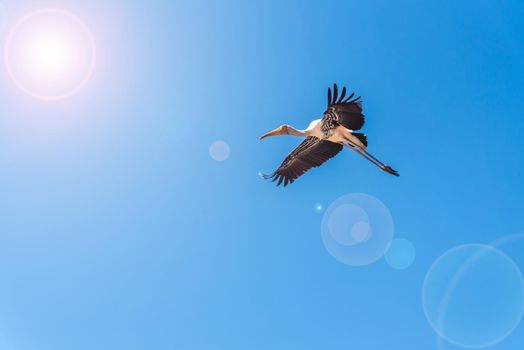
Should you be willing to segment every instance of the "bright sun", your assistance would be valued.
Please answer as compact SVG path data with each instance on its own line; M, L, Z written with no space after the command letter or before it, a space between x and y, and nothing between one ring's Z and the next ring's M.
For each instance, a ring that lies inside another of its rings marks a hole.
M67 11L52 9L45 9L28 14L15 24L8 36L5 48L5 63L8 74L18 88L33 97L44 100L60 100L71 96L78 92L89 80L94 70L96 53L94 39L86 25L77 17Z

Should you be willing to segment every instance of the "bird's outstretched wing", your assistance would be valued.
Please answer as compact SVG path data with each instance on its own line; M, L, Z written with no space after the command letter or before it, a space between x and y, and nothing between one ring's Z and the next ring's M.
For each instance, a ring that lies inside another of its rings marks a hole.
M351 93L346 99L346 87L343 87L339 97L338 92L338 87L334 83L333 92L332 94L331 88L328 88L328 106L322 118L323 126L328 129L334 128L338 125L341 125L351 130L357 130L361 129L365 122L365 118L362 112L362 105L359 97L353 98L355 93Z
M283 183L286 186L293 182L311 168L320 166L329 159L333 157L341 151L343 147L342 145L310 136L308 137L288 155L279 167L272 175L262 175L266 179L272 179L273 182L278 181L277 186Z

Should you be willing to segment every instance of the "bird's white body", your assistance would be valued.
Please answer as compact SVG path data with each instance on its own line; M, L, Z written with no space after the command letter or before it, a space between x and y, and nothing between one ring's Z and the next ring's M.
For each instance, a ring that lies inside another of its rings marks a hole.
M350 130L340 125L333 129L331 133L327 137L321 129L322 124L321 119L317 119L310 123L307 129L303 130L304 136L311 136L316 137L320 139L324 139L328 141L336 143L343 144L349 141L353 144L364 150L368 148L358 139L358 138L354 136Z
M309 125L304 131L307 136L313 136L318 138L323 139L325 136L321 129L321 119L316 119L318 120L313 120Z

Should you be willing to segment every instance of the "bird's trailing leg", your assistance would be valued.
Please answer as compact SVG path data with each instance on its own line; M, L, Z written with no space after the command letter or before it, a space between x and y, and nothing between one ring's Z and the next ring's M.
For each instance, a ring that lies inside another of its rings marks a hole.
M345 145L349 148L369 161L384 171L396 176L399 176L398 172L389 166L384 164L368 152L365 150L361 149L356 145L349 141Z
M363 152L359 147L353 144L349 143L344 145L348 146L347 147L356 153L360 155L378 167L382 169L384 165L379 161L375 160L364 153Z
M381 169L393 175L398 176L399 176L398 172L392 168L388 165L384 164L368 152L365 150L361 150L363 153L375 161L380 165Z

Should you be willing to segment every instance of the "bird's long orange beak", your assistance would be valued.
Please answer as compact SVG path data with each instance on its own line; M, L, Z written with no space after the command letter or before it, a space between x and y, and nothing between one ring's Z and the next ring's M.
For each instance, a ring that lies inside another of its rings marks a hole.
M280 127L273 130L263 135L259 138L261 140L267 137L280 135L281 133L282 132Z

